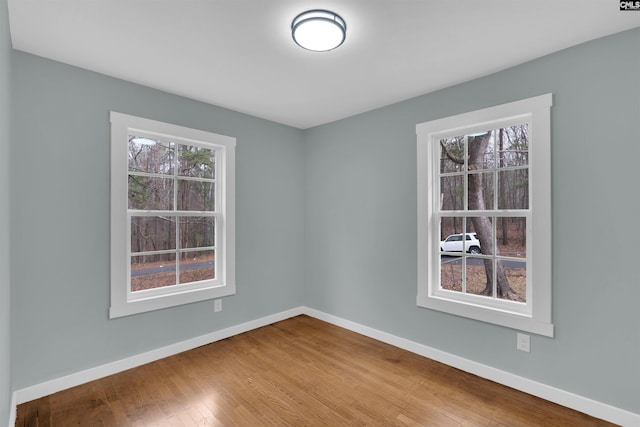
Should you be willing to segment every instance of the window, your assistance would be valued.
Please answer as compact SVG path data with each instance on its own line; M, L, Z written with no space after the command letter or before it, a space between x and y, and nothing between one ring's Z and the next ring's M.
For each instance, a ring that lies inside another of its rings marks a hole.
M423 123L417 125L418 187L418 290L417 305L546 336L553 336L553 326L551 322L551 218L550 195L550 110L553 95L548 94L524 100Z
M235 138L118 113L111 112L111 298L110 317L114 318L229 295L235 293L235 233L234 216Z

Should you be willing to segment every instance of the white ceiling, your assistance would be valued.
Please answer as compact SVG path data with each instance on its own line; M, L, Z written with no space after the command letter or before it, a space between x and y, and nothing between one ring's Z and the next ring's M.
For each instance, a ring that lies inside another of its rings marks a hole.
M353 115L482 76L595 38L640 26L640 12L622 12L614 0L343 0L8 0L13 48L212 104L304 129ZM334 51L321 53L306 51L296 45L290 37L290 21L300 12L315 8L329 9L341 15L348 22L346 43Z

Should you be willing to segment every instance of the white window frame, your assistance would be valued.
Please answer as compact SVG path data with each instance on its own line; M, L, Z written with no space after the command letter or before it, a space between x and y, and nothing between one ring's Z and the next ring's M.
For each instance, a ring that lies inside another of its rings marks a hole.
M552 337L555 331L552 322L551 222L551 149L550 111L552 104L552 93L418 124L416 128L417 138L418 242L418 286L417 305L423 307L541 335ZM529 123L529 210L517 214L527 218L527 295L525 303L514 302L440 289L440 231L439 217L440 201L439 180L440 140L446 137L485 131L493 126L502 127L511 123Z
M110 116L111 132L111 295L110 318L116 318L235 294L235 156L236 138L111 111ZM132 212L128 208L128 137L131 133L181 144L189 144L214 150L216 154L216 245L216 273L214 279L135 292L131 292L130 280L131 258L130 216Z

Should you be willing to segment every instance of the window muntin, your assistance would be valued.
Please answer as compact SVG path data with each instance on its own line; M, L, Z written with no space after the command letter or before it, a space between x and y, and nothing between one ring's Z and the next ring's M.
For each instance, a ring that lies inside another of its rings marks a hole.
M112 112L112 254L111 317L115 317L228 295L235 292L234 250L235 246L234 211L235 139L211 133Z
M499 127L469 134L438 138L440 167L436 180L439 184L440 204L434 211L435 220L440 224L440 240L445 240L449 236L462 240L462 231L466 233L464 245L440 244L440 286L435 292L458 292L462 294L515 302L526 302L527 298L526 250L527 234L518 232L525 229L529 213L528 148L529 140L527 119L523 118L523 123L506 127ZM527 306L512 305L508 310L527 312ZM519 254L524 260L514 260L509 251Z
M220 182L215 179L215 161L217 148L182 144L145 137L132 133L128 137L128 215L130 226L130 269L129 298L147 297L142 291L164 287L188 284L205 280L215 280L215 253L217 246L215 239L215 226L217 217L215 195Z
M554 333L551 322L550 201L550 116L551 94L424 123L418 125L418 260L418 305L489 322L550 336ZM446 242L447 237L460 235L460 240L456 245Z

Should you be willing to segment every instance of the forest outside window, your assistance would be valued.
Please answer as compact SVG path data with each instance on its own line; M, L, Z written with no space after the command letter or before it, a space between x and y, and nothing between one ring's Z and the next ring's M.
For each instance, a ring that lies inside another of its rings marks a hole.
M552 336L551 305L550 119L551 93L524 100L424 123L417 125L418 183L418 305L538 334Z
M235 138L123 114L111 112L111 302L110 317L117 317L229 295L235 293L234 264L234 186Z

